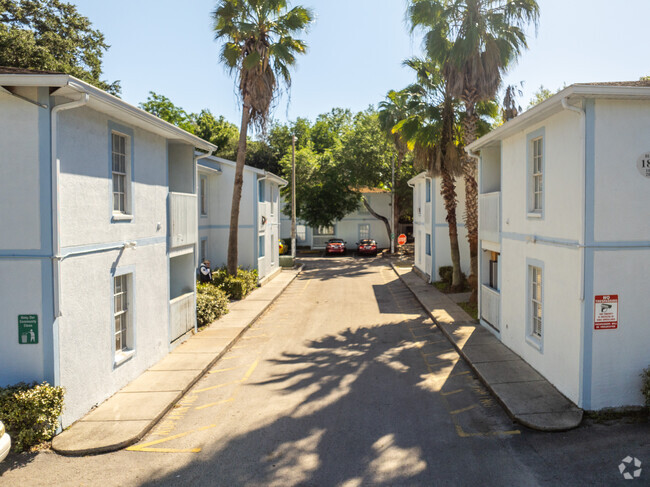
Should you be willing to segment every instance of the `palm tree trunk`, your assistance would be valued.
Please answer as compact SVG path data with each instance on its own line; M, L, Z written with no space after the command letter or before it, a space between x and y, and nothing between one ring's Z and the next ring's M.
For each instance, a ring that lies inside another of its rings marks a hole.
M477 165L476 160L472 157L466 154L463 166L463 172L465 185L466 211L465 220L470 253L470 275L468 279L472 292L469 303L476 304L478 297L478 202ZM476 139L477 116L475 112L475 101L472 97L464 100L466 108L466 116L464 122L464 145L467 146Z
M240 204L243 182L243 172L245 163L248 126L250 118L250 105L244 100L238 147L237 157L231 209L230 228L228 246L227 269L229 275L236 276L238 264L238 228Z
M394 210L393 233L394 249L397 250L398 246L397 239L398 241L399 232L397 231L399 223L401 207L401 201L395 188L392 188L395 194L394 199ZM398 150L397 161L397 165L395 169L395 175L396 181L398 181L401 167L405 154L402 150Z
M391 232L390 223L389 219L375 212L371 207L368 202L366 198L362 196L362 201L366 209L370 212L372 216L384 222L386 229L388 237L389 243L391 239Z
M441 176L441 193L447 213L446 219L448 226L452 265L453 271L451 288L452 292L460 290L462 286L461 262L458 238L456 213L457 203L455 187L455 179L448 171L443 169Z

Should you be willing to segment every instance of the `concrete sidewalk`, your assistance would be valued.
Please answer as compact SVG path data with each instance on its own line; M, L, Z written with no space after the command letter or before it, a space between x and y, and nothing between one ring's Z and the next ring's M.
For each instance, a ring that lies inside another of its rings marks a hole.
M229 313L187 340L176 348L163 359L121 390L53 439L52 450L64 455L77 456L110 452L124 448L139 441L212 366L233 346L238 339L267 309L301 271L302 267L296 270L285 270L241 301L231 303Z
M456 304L452 299L424 281L409 268L399 267L393 265L393 269L412 292L437 325L502 405L513 419L524 425L537 430L548 431L563 431L577 427L582 420L583 412L556 389L549 382Z

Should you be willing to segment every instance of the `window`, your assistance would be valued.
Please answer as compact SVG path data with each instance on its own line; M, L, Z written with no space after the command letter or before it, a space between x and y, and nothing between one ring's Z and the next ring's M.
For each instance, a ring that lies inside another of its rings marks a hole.
M543 149L542 138L541 137L532 141L533 146L532 149L532 157L533 161L532 176L533 202L532 209L534 211L541 211L542 207L542 186L543 182L542 173Z
M265 255L265 235L260 235L258 241L258 257L262 259Z
M537 348L541 351L542 347L543 331L543 268L542 263L534 263L528 265L528 281L527 285L528 303L528 319L527 342Z
M259 181L258 182L258 201L260 202L264 202L265 200L265 180L261 180Z
M430 179L426 179L426 202L431 202L431 181Z
M431 236L430 234L426 234L426 255L430 256L432 255L431 246Z
M359 224L359 238L360 240L369 239L370 237L370 224Z
M207 176L200 176L200 212L201 216L207 216L208 212L207 199Z
M492 257L489 261L489 286L494 289L498 291L498 260L499 254L495 252L492 252Z
M271 186L271 203L270 214L272 217L276 214L275 213L277 202L277 194L278 188L275 186Z
M118 365L132 355L133 348L132 317L131 300L132 292L132 274L123 274L113 277L113 299L114 343L115 362Z
M528 216L531 218L543 218L544 204L544 178L545 156L545 132L543 127L527 135L527 164L528 168L527 173L527 196L528 202L527 206Z
M207 258L207 238L202 238L200 241L200 263L204 262Z
M113 202L113 211L124 214L128 213L128 194L127 189L128 179L127 140L127 136L113 132L112 135L112 168Z
M318 226L316 230L316 234L319 235L335 235L335 231L334 226Z

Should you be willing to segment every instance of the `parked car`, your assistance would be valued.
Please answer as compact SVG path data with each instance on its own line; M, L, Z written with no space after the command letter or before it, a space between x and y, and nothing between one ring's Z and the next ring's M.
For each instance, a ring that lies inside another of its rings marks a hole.
M10 450L11 445L11 441L10 436L6 433L5 428L2 422L0 420L0 462L4 460L8 454Z
M326 254L346 254L346 243L343 239L333 238L329 239L326 245Z
M282 239L279 239L279 254L282 255L286 253L288 249L288 247Z
M378 252L377 245L376 241L371 239L362 239L358 244L358 248L357 250L360 255L374 255L376 256Z

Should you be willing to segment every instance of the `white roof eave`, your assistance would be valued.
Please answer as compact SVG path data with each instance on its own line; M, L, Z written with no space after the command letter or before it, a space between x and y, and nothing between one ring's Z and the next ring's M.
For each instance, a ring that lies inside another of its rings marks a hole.
M64 74L1 74L0 79L0 86L20 86L57 88L51 95L69 97L78 94L87 93L89 97L88 106L101 112L113 115L124 121L153 132L172 140L176 140L188 143L197 148L208 151L218 150L216 146L177 127L151 114L72 76Z
M517 117L509 121L468 145L465 150L471 153L496 144L508 137L563 110L562 100L566 98L569 103L574 100L581 100L587 98L628 99L650 99L650 87L624 86L599 85L587 84L575 84L566 88Z

